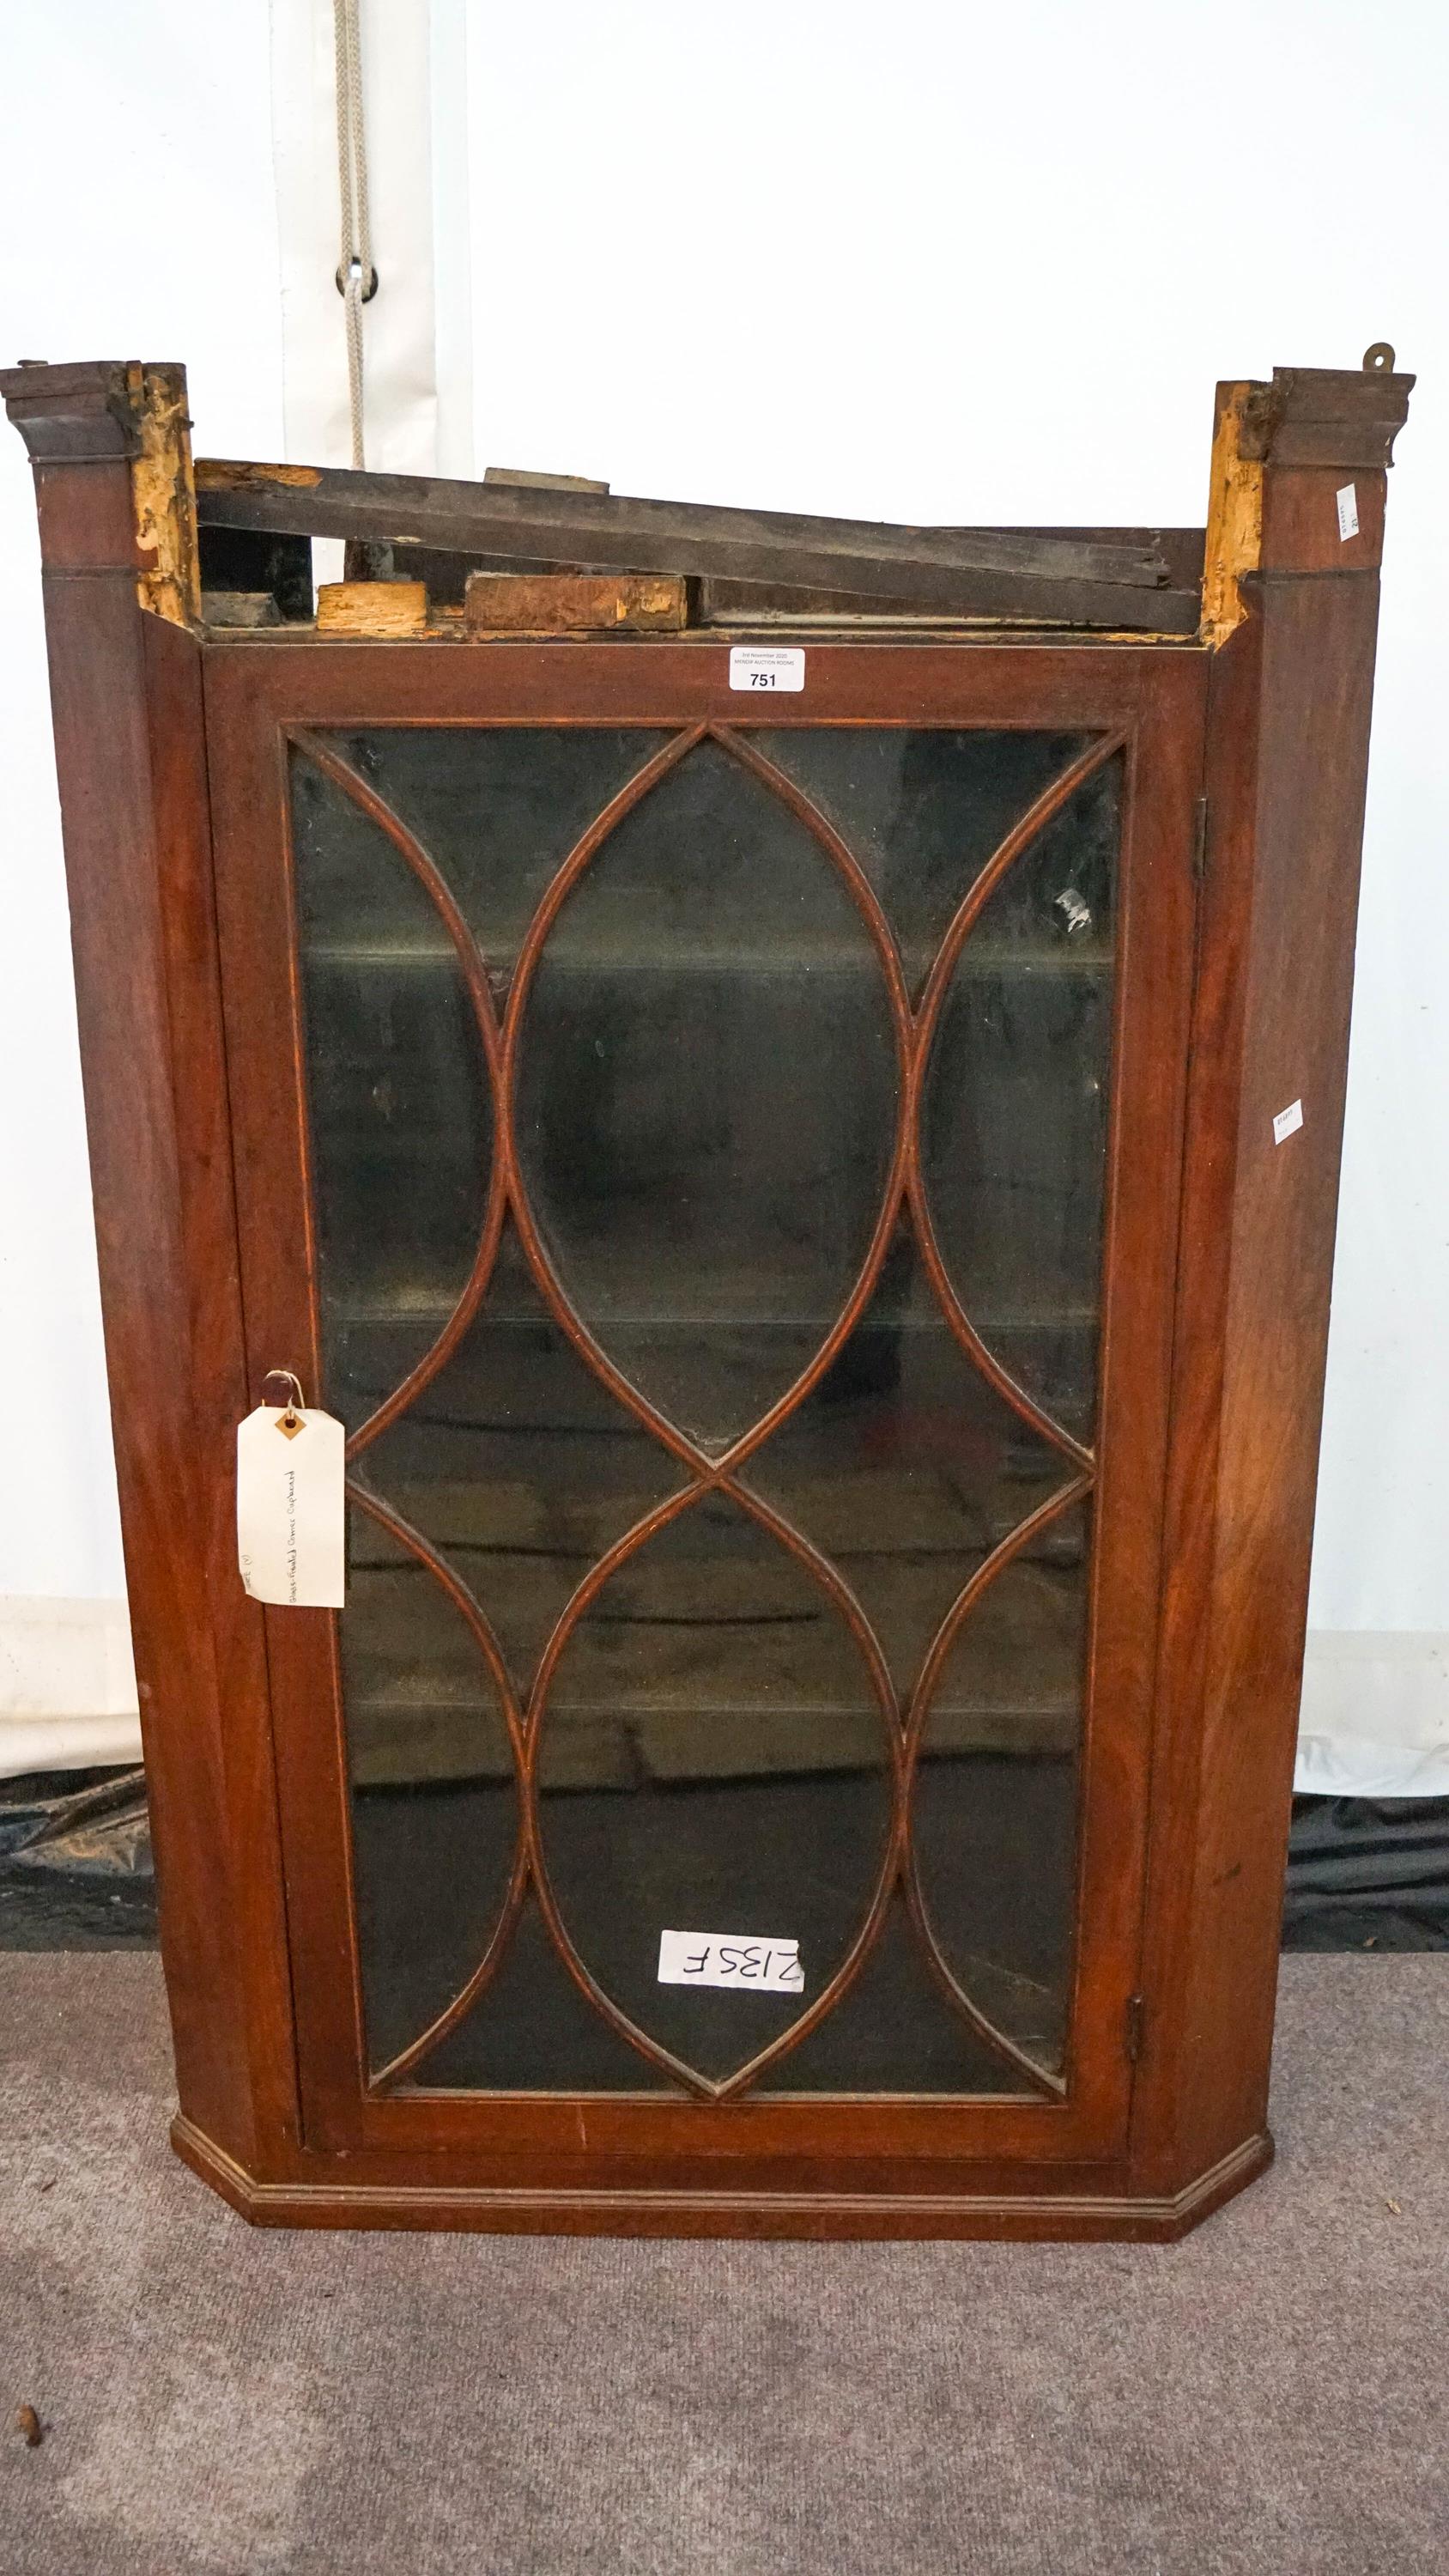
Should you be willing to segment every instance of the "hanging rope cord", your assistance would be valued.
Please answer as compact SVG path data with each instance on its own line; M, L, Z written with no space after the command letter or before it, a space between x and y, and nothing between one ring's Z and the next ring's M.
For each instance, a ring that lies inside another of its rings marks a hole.
M336 279L344 301L349 393L352 467L361 470L365 465L364 429L363 306L376 293L377 281L372 259L359 23L360 0L334 0L335 59L341 256Z

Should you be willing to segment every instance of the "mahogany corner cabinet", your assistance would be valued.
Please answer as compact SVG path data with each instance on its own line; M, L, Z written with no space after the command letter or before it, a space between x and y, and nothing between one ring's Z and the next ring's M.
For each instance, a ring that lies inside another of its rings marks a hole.
M1331 1267L1386 472L1411 385L1381 344L1357 368L1219 386L1206 530L894 528L630 499L569 478L493 473L477 484L191 459L183 371L135 364L25 365L0 380L34 463L114 1427L179 2094L176 2150L240 2212L265 2223L699 2234L1176 2237L1261 2172ZM235 1433L279 1369L346 1428L346 1606L263 1608L237 1571ZM342 538L346 579L313 592L312 541Z

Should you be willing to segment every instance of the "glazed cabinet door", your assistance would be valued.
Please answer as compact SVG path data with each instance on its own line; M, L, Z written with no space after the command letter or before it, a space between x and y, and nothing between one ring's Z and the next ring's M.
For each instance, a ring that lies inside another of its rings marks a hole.
M727 648L704 641L597 646L233 645L208 654L208 722L249 1370L291 1367L350 1437L347 1608L265 1613L306 2135L315 2143L469 2149L508 2171L613 2174L896 2172L901 2158L1110 2160L1123 2146L1142 1878L1201 725L1199 658L1121 647L811 646L804 692L764 703L729 688Z

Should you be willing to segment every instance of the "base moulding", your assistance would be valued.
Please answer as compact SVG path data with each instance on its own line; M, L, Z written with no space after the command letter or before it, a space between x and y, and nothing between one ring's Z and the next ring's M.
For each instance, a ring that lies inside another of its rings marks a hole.
M1267 2131L1253 2135L1175 2195L1136 2197L1033 2194L930 2197L861 2193L773 2194L476 2188L464 2186L258 2180L182 2115L172 2122L171 2140L178 2157L251 2223L263 2226L656 2237L930 2240L971 2239L1176 2241L1258 2177L1274 2159L1273 2139Z

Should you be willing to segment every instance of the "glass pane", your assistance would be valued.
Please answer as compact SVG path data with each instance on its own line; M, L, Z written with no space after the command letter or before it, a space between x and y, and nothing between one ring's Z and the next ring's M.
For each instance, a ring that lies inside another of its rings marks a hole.
M485 1302L444 1369L364 1454L366 1476L462 1576L486 1610L520 1695L526 1695L547 1638L576 1586L614 1541L683 1481L683 1471L597 1380L553 1321L511 1230L506 1232ZM380 1336L370 1375L382 1392L397 1379Z
M1065 1478L1062 1457L1004 1402L962 1351L936 1303L912 1236L903 1227L892 1246L876 1293L855 1332L819 1384L745 1468L743 1479L825 1552L851 1586L881 1642L902 1707L908 1700L927 1648L960 1591L985 1556Z
M883 972L859 912L813 836L718 747L703 744L622 822L570 896L548 939L525 1015L517 1134L525 1186L567 1290L608 1356L670 1420L716 1450L759 1418L808 1364L847 1298L876 1224L893 1145L899 1081Z
M1031 1395L1066 1428L1089 1440L1093 1418L1113 1001L1113 884L1119 823L1119 762L1093 775L1007 873L988 901L963 948L942 1011L924 1092L922 1151L927 1194L947 1273L970 1321Z
M1055 2072L1063 2063L1072 1949L1076 1855L1077 1776L1091 1515L1083 1504L1056 1520L994 1578L966 1619L939 1682L922 1739L916 1777L913 1837L923 1898L948 1966L973 2002L1040 2064Z
M682 2099L685 2090L616 2032L580 1990L551 1943L535 1901L530 1899L495 1973L468 2014L418 2066L412 2081L421 2088L507 2091L660 2093Z
M638 2025L700 2072L719 2079L749 2058L799 2015L798 1997L661 1985L656 1978L663 1929L798 1940L808 2002L834 1972L869 1909L890 1821L890 1775L883 1725L861 1656L837 1608L792 1556L727 1499L699 1502L642 1547L611 1577L563 1651L542 1725L538 1763L544 1855L560 1911L578 1952L602 1987Z
M330 739L419 841L444 878L492 971L505 978L537 903L584 828L670 738L669 732L630 728L480 726L475 729L401 726L349 731ZM399 864L393 877L360 884L343 849L317 856L328 877L319 898L330 917L347 922L351 937L384 944L409 943L418 929L406 900L407 869Z
M751 736L772 761L800 784L836 827L862 865L894 929L913 994L918 994L952 916L987 860L1036 799L1085 748L1088 736L1059 733L840 727L768 730Z
M432 901L381 830L299 753L293 760L293 816L326 1402L353 1431L379 1400L374 1355L384 1345L396 1385L428 1350L467 1280L482 1224L491 1156L491 1109L481 1042L461 967ZM384 909L389 917L388 939L358 926Z
M1000 2094L1036 2098L1029 2077L992 2051L977 2035L941 1987L897 1897L878 1943L843 2001L760 2079L760 2090L775 2093L889 2092L935 2094Z
M348 1606L340 1624L344 1699L353 1800L354 1862L370 2062L379 2068L417 2037L460 1990L482 1957L503 1905L517 1841L517 1805L510 1742L488 1667L468 1624L430 1570L363 1511L349 1511Z
M798 1940L808 2005L846 1957L873 1903L893 1812L887 1724L902 1724L932 1639L990 1555L1074 1470L997 1392L957 1339L903 1209L867 1308L830 1364L740 1474L840 1574L884 1653L895 1705L883 1720L859 1637L825 1587L729 1493L700 1496L619 1565L566 1638L540 1722L538 1786L545 1866L569 1938L604 1993L658 2043L718 2081L791 2028L802 1998L659 1985L662 1930ZM602 842L549 929L525 1005L515 1111L521 1186L563 1291L616 1368L712 1454L739 1437L808 1371L850 1297L881 1214L900 1106L899 1065L881 958L838 869L808 829L718 743L691 749ZM470 1275L486 1211L494 1116L481 1037L447 927L403 852L300 752L294 763L294 832L327 1400L356 1428L433 1347ZM1121 779L1114 760L1026 845L986 902L951 975L926 1072L918 1148L942 1260L973 1328L1053 1421L1092 1437ZM959 1630L927 1711L914 1792L914 1848L925 1908L949 1970L979 2009L1044 2068L1066 2060L1090 1521L1074 1509L995 1575ZM368 1518L355 1517L341 1642L369 2056L386 2064L453 2000L488 1949L513 1869L519 1816L507 1729L483 1652L445 1584ZM480 1605L524 1702L554 1627L603 1555L691 1476L602 1383L550 1309L510 1218L483 1303L450 1358L358 1462L359 1478L411 1523ZM669 736L637 728L375 728L338 739L452 888L500 1003L531 914L579 836ZM993 851L1083 747L1067 734L773 727L757 739L854 846L921 989L942 936ZM895 1896L871 1958L838 2010L766 2073L770 2092L1015 2093L1031 2086L970 2030ZM580 1991L530 1894L485 1992L410 2080L422 2086L672 2092Z

